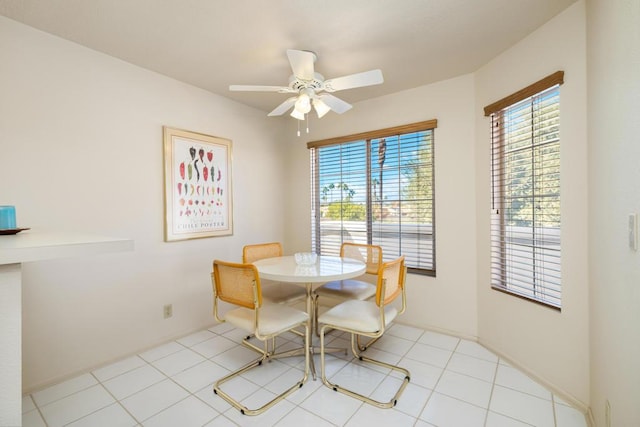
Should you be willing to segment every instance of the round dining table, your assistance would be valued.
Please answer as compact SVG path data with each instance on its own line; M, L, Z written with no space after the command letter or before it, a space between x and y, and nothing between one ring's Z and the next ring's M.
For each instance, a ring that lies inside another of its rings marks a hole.
M286 256L261 259L253 263L258 270L261 279L267 279L282 282L289 283L293 286L306 286L306 310L309 315L309 320L313 319L313 314L312 292L314 288L331 281L348 279L360 276L366 272L366 263L354 259L323 255L318 255L315 263L302 265L296 262L295 256ZM314 380L316 377L313 358L311 358L311 368ZM314 353L313 346L310 342L310 353Z

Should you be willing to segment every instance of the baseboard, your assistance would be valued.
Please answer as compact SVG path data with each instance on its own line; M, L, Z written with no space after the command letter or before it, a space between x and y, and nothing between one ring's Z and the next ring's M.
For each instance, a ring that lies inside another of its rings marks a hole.
M463 339L476 342L491 351L498 356L506 361L511 365L523 372L531 378L547 388L559 397L583 413L587 422L590 427L595 427L595 423L592 412L590 407L549 381L539 376L535 373L521 364L513 358L494 348L481 340L477 336L462 334L459 332L431 326L418 326L401 322L400 318L393 323L403 324L410 327L414 327Z
M555 384L541 377L529 369L518 362L517 360L485 343L481 340L477 340L478 343L488 349L501 358L505 360L510 364L523 372L532 379L551 391L556 395L586 415L587 422L592 422L592 414L590 414L590 407L570 394L563 390Z

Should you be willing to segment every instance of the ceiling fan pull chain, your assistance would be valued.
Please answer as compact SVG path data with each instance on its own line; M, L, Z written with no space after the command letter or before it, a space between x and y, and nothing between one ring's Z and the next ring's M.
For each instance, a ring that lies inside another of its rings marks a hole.
M305 114L306 124L306 132L308 135L309 131L309 128L310 114Z
M297 124L298 128L297 133L298 138L301 135L300 130L300 122L298 119Z

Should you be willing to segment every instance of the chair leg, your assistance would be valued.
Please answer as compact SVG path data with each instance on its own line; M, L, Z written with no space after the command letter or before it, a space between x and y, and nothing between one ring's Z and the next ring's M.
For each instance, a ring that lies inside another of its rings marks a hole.
M402 383L392 398L387 402L380 402L331 382L326 378L325 363L324 338L326 329L332 327L328 325L324 325L320 330L321 360L321 374L323 383L328 387L336 391L358 399L364 402L380 408L390 408L395 406L400 396L410 381L410 372L406 369L399 366L393 365L364 356L358 351L357 334L351 331L351 340L353 355L361 361L383 367L400 372L405 375Z
M258 353L262 355L266 358L270 357L275 351L275 339L273 342L272 349L270 352L269 350L267 341L264 342L265 347L263 349L255 345L248 340L255 338L255 335L249 335L244 338L242 342L243 345Z
M361 336L357 334L357 347L360 353L361 352L366 351L369 347L375 343L381 337L377 337L370 339L365 345L361 344Z
M318 321L318 311L319 305L318 301L319 295L315 294L313 301L313 317L314 315L313 330L314 330L317 337L320 337Z
M253 334L245 337L242 342L245 346L261 354L263 353L263 350L251 343L250 340L256 336ZM305 333L296 329L292 329L290 332L303 338L305 337ZM275 354L276 347L275 342L275 338L273 338L271 351L269 352L270 356Z
M315 331L316 337L320 337L319 331L318 328L318 301L319 295L315 294L313 297L313 331Z
M302 387L308 378L309 370L309 348L308 344L310 339L310 322L305 323L305 369L302 378L289 388L259 408L251 409L243 405L220 388L222 384L248 371L261 365L264 360L269 360L274 351L268 352L268 339L265 343L265 351L262 352L262 356L250 363L216 381L213 387L213 392L221 397L230 404L239 410L244 415L257 415L262 413L284 399L296 390ZM259 348L251 344L254 350Z

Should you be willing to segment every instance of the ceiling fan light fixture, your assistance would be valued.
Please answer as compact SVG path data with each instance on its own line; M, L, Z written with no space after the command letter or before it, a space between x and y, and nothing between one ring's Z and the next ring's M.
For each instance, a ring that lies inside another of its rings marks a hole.
M300 112L297 108L293 108L295 109L291 112L290 116L298 120L305 120L305 113Z
M313 100L313 106L317 114L318 118L321 118L328 113L331 109L328 105L321 100L317 98Z
M296 110L301 113L306 114L310 112L311 108L311 102L310 97L307 93L303 92L299 96L295 104L295 110Z

